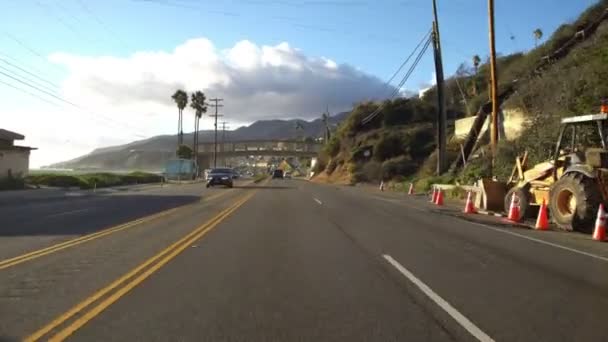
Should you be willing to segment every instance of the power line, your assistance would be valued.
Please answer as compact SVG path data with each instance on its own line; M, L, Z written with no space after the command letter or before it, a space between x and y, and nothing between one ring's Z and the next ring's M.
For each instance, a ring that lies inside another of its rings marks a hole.
M88 43L94 43L94 41L83 35L82 32L76 29L59 15L55 14L48 5L43 5L40 1L36 0L35 1L35 3L44 11L46 15L50 15L52 17L58 22L64 26L64 27L70 31L76 36L85 41Z
M218 117L222 117L224 115L219 115L218 112L218 108L223 106L223 105L219 103L223 101L223 99L219 98L213 98L208 100L215 103L211 104L208 105L215 108L215 113L209 116L214 117L214 168L217 167L217 145L218 121Z
M0 83L4 85L24 93L29 95L54 106L61 108L61 105L58 104L48 100L40 96L26 90L4 81L0 80Z
M4 62L4 63L29 75L38 79L39 80L44 82L56 89L60 89L57 85L52 82L33 73L28 71L27 70L16 65L0 57L0 61ZM9 70L4 68L0 66L0 68L2 68L5 70ZM28 78L24 76L23 76L20 76L26 79ZM37 82L31 81L35 84Z
M428 33L426 34L416 46L412 52L404 61L400 66L389 79L385 84L385 87L388 87L393 80L399 73L403 68L409 61L414 54L424 42L428 40L430 35L433 29L429 29Z
M112 123L115 125L119 125L129 129L134 133L138 130L128 125L109 118L99 114L90 112L85 108L77 104L63 98L57 95L43 89L37 86L22 80L19 76L15 77L14 75L0 71L0 75L2 75L22 84L39 92L51 97L80 110L84 113L90 115L95 119L102 118L100 119L106 120L107 123ZM137 134L135 135L145 137L141 135Z
M105 29L108 34L124 47L128 48L128 46L115 31L110 28L106 23L87 6L86 5L82 0L78 0L78 2L82 9L94 20L103 28Z
M431 43L431 38L427 37L426 43L425 43L423 48L419 52L417 56L405 75L404 76L389 98L390 101L397 95L405 83L409 78L413 72ZM377 109L362 120L362 124L367 124L379 114L386 105L386 102L383 102ZM414 52L417 50L415 48Z
M25 50L31 54L39 58L53 67L57 70L61 70L62 71L58 66L54 64L49 62L45 56L42 53L35 49L30 46L20 39L13 35L5 31L4 30L4 35L15 42ZM12 58L9 59L16 61L16 59ZM10 57L5 54L4 53L5 57ZM38 70L36 70L40 73L43 73Z

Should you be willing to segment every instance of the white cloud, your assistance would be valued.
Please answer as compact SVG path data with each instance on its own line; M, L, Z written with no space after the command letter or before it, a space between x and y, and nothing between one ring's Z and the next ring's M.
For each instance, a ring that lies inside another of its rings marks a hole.
M143 103L160 105L159 109L173 110L173 106L169 95L180 87L187 91L202 90L210 97L223 97L225 101L226 120L246 123L268 117L297 117L310 118L318 116L318 112L328 103L335 109L347 109L355 102L366 99L378 98L390 92L379 79L345 64L339 64L327 58L310 57L284 42L274 46L258 46L252 42L245 40L236 43L233 47L222 52L217 50L205 37L187 41L170 52L138 52L127 58L81 56L63 53L51 54L51 61L62 64L69 69L69 75L63 84L66 96L95 102L100 106L128 106L134 110Z
M50 60L65 67L69 75L62 81L62 96L89 109L90 113L57 109L46 109L33 124L27 118L40 109L19 107L11 112L12 121L5 125L26 134L28 143L41 149L34 153L33 165L38 166L74 157L110 143L125 143L145 136L172 134L176 131L176 110L170 96L178 87L188 91L203 90L207 96L224 98L223 118L233 127L260 119L279 118L316 118L328 104L333 111L348 110L357 101L381 98L394 91L386 88L383 81L348 64L340 64L326 57L312 57L284 42L274 46L259 46L250 41L244 40L225 50L218 50L209 39L199 38L186 41L171 51L141 51L126 57L104 56L86 56L62 52L51 54ZM185 129L192 127L191 109L185 111ZM211 128L210 118L203 118L201 129Z

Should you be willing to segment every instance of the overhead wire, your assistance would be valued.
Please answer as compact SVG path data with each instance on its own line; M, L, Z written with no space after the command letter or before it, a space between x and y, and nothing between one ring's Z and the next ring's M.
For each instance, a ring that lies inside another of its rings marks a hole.
M429 37L432 31L432 27L428 32L420 41L416 46L412 52L403 62L399 67L393 74L385 83L385 87L388 87L394 79L401 71L403 68L409 61L414 54L419 48Z
M400 91L403 86L407 81L413 72L425 53L432 41L432 37L429 35L425 35L426 39L422 48L419 52L412 64L393 92L388 99L393 99ZM362 120L362 124L367 124L377 116L385 107L387 102L385 101L375 110L367 116ZM420 45L418 45L407 59L408 61L413 56L415 52L419 49Z
M57 107L61 107L61 105L60 105L33 93L22 88L16 86L7 82L0 80L0 84L4 84L4 85L24 93L36 98L47 103L48 103Z
M140 134L141 132L136 128L129 125L90 111L88 109L81 106L58 95L48 91L40 87L41 86L34 85L22 79L23 76L19 76L1 71L0 70L0 75L15 81L48 96L49 96L61 102L69 105L79 110L83 113L87 114L91 116L96 120L102 119L107 123L112 124L116 126L120 126L124 128L128 128L136 136L141 137L146 137ZM3 84L7 84L4 81Z
M7 72L16 77L19 77L47 91L54 93L56 93L56 90L49 87L49 86L42 84L38 81L34 80L31 78L20 74L11 69L6 67L2 65L0 65L0 70L5 70L3 71Z
M0 61L31 76L36 78L52 86L53 87L58 89L59 87L55 84L47 79L46 79L27 70L9 61L1 56L0 57Z

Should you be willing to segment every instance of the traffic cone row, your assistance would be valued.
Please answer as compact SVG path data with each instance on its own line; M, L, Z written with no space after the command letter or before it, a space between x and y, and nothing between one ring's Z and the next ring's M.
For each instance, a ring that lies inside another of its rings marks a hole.
M443 192L441 189L438 189L438 190L434 204L438 206L443 206L444 203Z
M510 221L514 222L518 222L520 219L520 211L519 202L515 194L516 193L512 193L511 201L508 215L507 219Z
M536 230L540 230L544 231L549 229L548 215L547 208L545 201L545 199L544 198L540 207L535 227Z
M472 194L470 190L467 195L467 199L465 205L465 207L463 211L466 214L472 214L476 213L476 210L472 201Z
M605 211L604 206L603 204L600 204L597 217L593 236L593 240L598 241L602 241L602 242L606 240L606 215Z

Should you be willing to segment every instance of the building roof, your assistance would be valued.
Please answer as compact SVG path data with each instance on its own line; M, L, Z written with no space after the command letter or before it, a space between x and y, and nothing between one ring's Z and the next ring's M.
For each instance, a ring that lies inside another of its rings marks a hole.
M10 131L3 129L0 128L0 139L3 140L23 140L25 137L23 135Z

